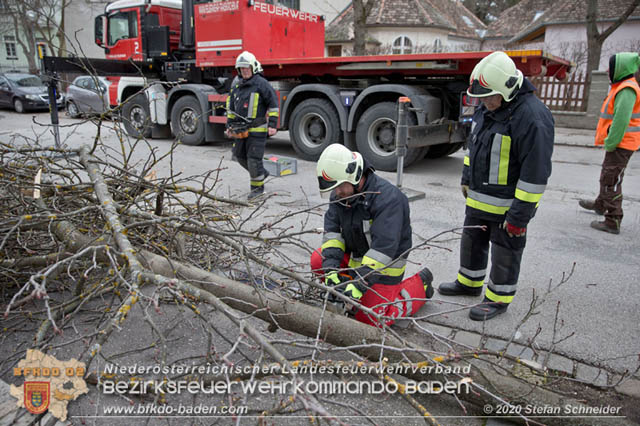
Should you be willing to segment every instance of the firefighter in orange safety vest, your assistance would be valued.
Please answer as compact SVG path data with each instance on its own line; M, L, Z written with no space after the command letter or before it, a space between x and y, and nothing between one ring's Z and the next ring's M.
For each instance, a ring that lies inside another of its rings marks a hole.
M604 215L605 221L592 221L590 226L595 229L614 234L620 234L620 225L623 217L622 200L622 183L626 167L633 153L640 148L640 86L634 76L640 66L640 58L638 53L623 52L611 56L609 60L609 76L611 83L610 91L603 103L596 131L595 145L604 146L606 151L600 175L600 189L598 197L594 200L580 200L579 205L585 209L594 211L598 214Z

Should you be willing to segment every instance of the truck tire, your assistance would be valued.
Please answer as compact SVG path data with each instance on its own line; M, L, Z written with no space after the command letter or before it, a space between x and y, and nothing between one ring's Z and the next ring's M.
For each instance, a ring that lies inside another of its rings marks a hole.
M150 112L148 102L146 97L143 93L139 93L128 99L127 99L123 107L122 115L121 117L126 131L129 136L137 138L147 138L151 136L152 128L152 124L150 118Z
M369 162L375 169L383 171L395 171L397 167L397 158L395 154L395 133L397 114L397 105L392 102L382 102L369 107L360 118L356 130L356 143L358 150ZM404 167L408 166L424 156L429 147L408 149L404 162ZM408 125L416 125L417 121L415 115L409 114L408 119Z
M200 104L196 98L192 96L184 96L174 103L171 113L171 128L173 135L185 145L199 146L205 142L205 121L206 117L203 117Z
M426 154L426 158L433 159L444 157L452 154L456 152L462 148L463 143L454 143L452 144L440 144L431 146Z
M329 145L335 143L343 144L343 136L340 126L340 122L338 114L333 105L329 101L322 99L307 99L295 107L291 119L291 124L289 127L294 149L299 156L306 160L313 161L317 161L324 149Z

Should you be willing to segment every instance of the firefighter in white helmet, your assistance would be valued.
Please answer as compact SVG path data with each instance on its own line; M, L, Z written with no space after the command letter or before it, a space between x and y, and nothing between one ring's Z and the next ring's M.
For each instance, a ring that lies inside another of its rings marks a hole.
M267 136L273 136L277 131L277 125L279 114L278 100L275 91L262 75L263 70L259 62L251 52L244 51L237 57L235 66L239 77L234 82L226 102L227 114L227 136L236 139L232 152L233 158L244 168L250 172L250 192L248 198L252 199L264 193L264 182L268 175L263 165L263 159Z
M549 110L534 94L535 88L504 52L494 52L480 61L472 71L467 95L480 98L482 105L475 111L469 141L469 154L465 156L462 180L462 192L466 199L466 215L460 249L460 267L455 281L441 284L438 289L441 294L452 296L481 296L487 267L489 249L491 245L491 267L487 286L482 303L471 309L469 315L472 320L485 320L505 312L515 295L526 237L526 228L535 213L551 173L551 158L554 141L554 120Z
M398 188L375 174L373 168L369 167L359 153L351 151L341 144L331 144L322 152L317 164L317 177L321 193L330 194L331 203L324 217L324 232L322 246L311 255L311 269L323 277L325 283L383 316L382 322L390 326L397 318L409 316L418 311L433 294L432 275L428 268L403 281L408 254L412 245L412 235L408 199ZM358 309L355 315L356 320L372 325L381 323L374 317Z

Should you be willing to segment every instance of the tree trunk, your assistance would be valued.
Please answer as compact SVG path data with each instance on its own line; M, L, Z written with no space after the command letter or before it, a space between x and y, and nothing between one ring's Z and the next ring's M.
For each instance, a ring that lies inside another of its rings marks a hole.
M149 252L142 249L138 255L142 263L155 273L167 277L179 276L205 292L211 293L232 308L252 315L270 323L277 321L279 327L312 338L318 337L322 340L334 345L345 347L354 347L354 351L371 360L378 361L382 354L391 363L410 360L414 363L426 363L432 366L431 356L425 354L420 345L414 343L409 339L397 337L390 333L384 333L379 329L313 306L306 305L272 293L264 292L260 293L250 285L243 284L190 265L186 265ZM501 395L526 395L523 401L511 400L513 404L559 407L569 406L586 408L582 401L518 380L507 372L486 368L476 363L470 368L471 381L485 389L496 391ZM598 425L613 424L632 424L623 419L583 418L569 419L565 417L544 419L547 425L562 425L574 423ZM489 404L495 405L496 401L486 393L472 391L468 393L458 393L457 397L478 406ZM451 379L438 373L422 374L417 372L407 374L416 380L435 380L445 383ZM584 395L578 388L582 385L576 384L575 394ZM201 298L196 289L191 295L197 298ZM387 350L381 351L380 345L384 345ZM400 347L403 351L393 351Z
M587 24L587 38L588 50L587 73L587 78L590 79L591 72L599 69L600 59L604 42L616 29L622 25L633 12L640 3L640 0L633 0L624 13L612 24L600 33L597 26L597 22L598 0L588 0L587 5L587 14L586 18Z
M354 20L353 24L354 30L354 55L360 56L365 54L367 33L366 22L367 18L364 7L363 0L353 0Z

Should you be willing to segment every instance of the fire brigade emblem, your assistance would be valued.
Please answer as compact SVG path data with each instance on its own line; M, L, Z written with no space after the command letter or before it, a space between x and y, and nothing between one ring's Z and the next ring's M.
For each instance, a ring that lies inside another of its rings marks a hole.
M50 401L50 382L24 382L24 404L26 409L33 414L40 414L44 412L48 409Z

